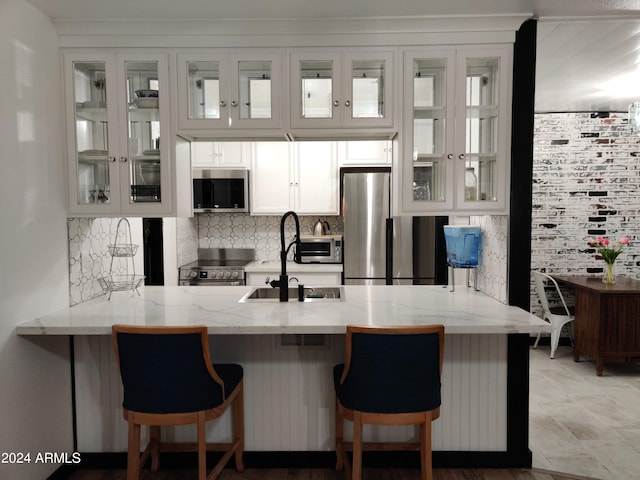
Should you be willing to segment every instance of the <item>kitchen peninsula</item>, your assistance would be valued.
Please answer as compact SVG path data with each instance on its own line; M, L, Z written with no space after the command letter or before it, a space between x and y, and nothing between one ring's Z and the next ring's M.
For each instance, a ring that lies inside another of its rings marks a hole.
M453 294L441 286L345 286L342 300L279 303L275 301L238 302L253 287L142 287L139 295L121 292L108 301L103 297L16 326L18 335L73 335L75 363L78 450L96 452L126 451L126 424L120 416L121 389L110 342L111 324L174 325L207 324L214 361L236 361L245 368L245 404L246 448L247 452L330 452L333 448L333 393L331 379L332 366L344 359L344 335L346 324L389 325L444 324L446 333L442 391L443 403L441 418L433 424L434 465L466 465L529 466L532 460L528 445L528 358L529 334L549 330L545 322L523 310L500 303L472 289L460 289ZM377 442L415 436L411 427L386 427L365 432ZM224 423L207 433L209 441L226 437L231 426ZM192 435L192 431L175 429L176 438Z

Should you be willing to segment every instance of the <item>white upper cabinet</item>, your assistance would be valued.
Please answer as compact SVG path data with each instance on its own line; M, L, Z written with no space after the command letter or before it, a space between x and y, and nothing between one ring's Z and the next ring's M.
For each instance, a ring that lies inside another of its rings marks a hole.
M172 213L172 175L169 158L168 70L166 53L123 51L84 51L65 51L64 61L69 187L69 213L75 215L143 215L156 216Z
M508 213L508 183L510 142L511 48L468 48L459 49L405 51L404 61L404 139L401 163L401 179L402 211L409 212L475 214L484 213Z
M249 167L250 157L250 143L246 142L223 142L195 141L191 143L191 162L192 168L245 168Z
M394 87L393 50L371 50L347 51L320 49L312 51L293 50L290 54L291 98L291 129L318 128L390 128L394 127L393 97Z
M338 141L338 157L340 166L370 166L383 165L387 166L392 164L392 140L354 140L352 141Z
M335 142L306 142L254 142L251 163L251 215L279 215L293 209L299 214L315 214L338 215L338 166Z
M283 50L265 50L257 49L250 51L222 50L215 49L204 52L183 52L177 54L178 68L178 129L183 130L208 130L224 131L248 129L278 129L282 127L283 54Z

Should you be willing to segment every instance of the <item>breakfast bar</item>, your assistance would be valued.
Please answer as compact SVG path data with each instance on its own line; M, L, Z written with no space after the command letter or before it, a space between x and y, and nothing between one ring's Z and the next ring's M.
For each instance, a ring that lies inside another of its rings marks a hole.
M442 384L443 411L433 430L434 466L531 466L531 454L528 448L528 375L529 335L548 330L548 324L520 308L505 305L473 289L460 289L453 293L440 286L341 286L339 298L308 298L300 303L295 296L287 303L268 298L246 299L254 287L142 287L139 294L118 291L109 302L104 296L16 326L18 335L68 335L72 337L77 419L76 439L79 452L122 452L126 450L126 424L120 416L121 387L111 345L111 326L116 323L143 325L207 325L214 362L231 361L242 364L245 371L245 444L248 457L254 452L329 453L333 450L333 395L331 372L334 365L343 361L345 325L415 325L440 323L445 325L445 348ZM379 442L416 437L412 427L381 427L365 431L365 436ZM207 432L208 441L223 439L231 432L229 419ZM171 434L178 440L194 435L189 429L175 428Z

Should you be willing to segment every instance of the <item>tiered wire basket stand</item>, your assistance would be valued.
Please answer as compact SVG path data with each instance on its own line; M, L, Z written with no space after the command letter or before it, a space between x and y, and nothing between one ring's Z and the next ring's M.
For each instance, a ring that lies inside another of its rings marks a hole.
M99 278L98 281L105 292L108 292L108 301L111 297L111 294L115 291L134 291L139 295L138 287L144 282L145 275L136 275L135 270L135 265L133 259L138 249L138 245L132 243L131 228L129 222L126 218L121 218L117 225L114 242L113 244L108 245L108 250L111 257L109 272L108 276ZM114 273L114 258L124 259L116 265L117 271ZM123 239L129 243L117 243Z

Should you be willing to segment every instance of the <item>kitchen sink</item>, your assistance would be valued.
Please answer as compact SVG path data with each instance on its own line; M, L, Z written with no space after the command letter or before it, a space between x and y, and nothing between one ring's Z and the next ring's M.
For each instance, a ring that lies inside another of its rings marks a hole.
M322 287L304 287L304 302L309 302L344 301L344 291L343 287L320 286ZM242 297L239 302L243 303L248 302L279 302L279 288L265 287L255 287ZM298 287L289 287L289 301L298 301Z

